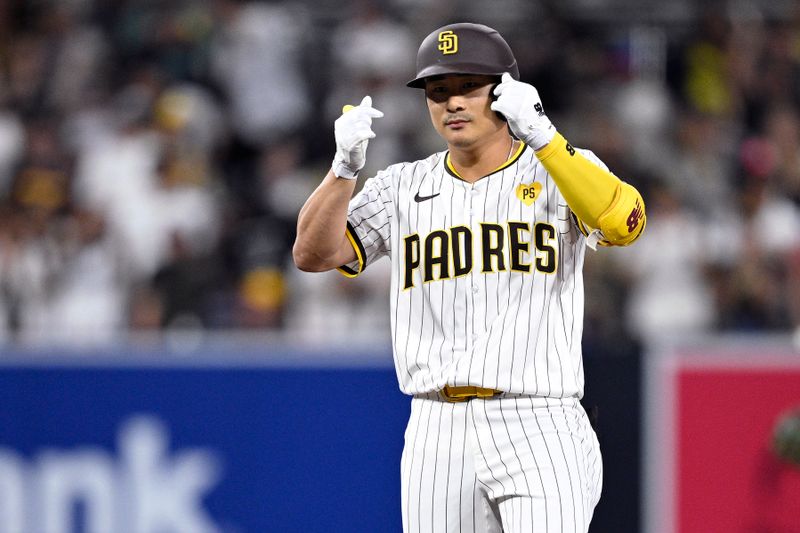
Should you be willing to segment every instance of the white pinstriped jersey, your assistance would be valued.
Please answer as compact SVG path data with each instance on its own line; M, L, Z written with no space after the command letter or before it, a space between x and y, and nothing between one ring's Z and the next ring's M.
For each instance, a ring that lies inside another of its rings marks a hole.
M359 259L339 270L352 277L386 254L392 260L391 317L394 359L401 391L410 395L440 390L445 385L471 385L536 396L561 398L582 397L584 380L581 348L584 302L582 272L586 239L555 183L530 148L522 144L517 151L501 168L472 184L460 179L449 164L448 152L440 152L420 161L392 165L369 180L349 204L348 235ZM597 164L606 168L590 151L581 152Z

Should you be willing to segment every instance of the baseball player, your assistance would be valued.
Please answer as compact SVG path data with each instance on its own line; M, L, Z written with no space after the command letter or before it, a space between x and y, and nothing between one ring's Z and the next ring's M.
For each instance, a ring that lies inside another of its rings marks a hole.
M583 306L582 264L586 247L628 245L640 236L645 226L644 204L638 190L614 176L591 152L575 148L550 123L534 86L521 82L513 52L497 31L479 24L459 23L437 29L422 41L417 58L417 75L407 86L423 90L433 125L448 147L420 161L395 164L373 176L354 197L355 179L364 163L373 120L383 116L367 95L358 106L348 106L335 123L336 152L330 172L301 209L293 255L298 267L309 272L337 269L352 278L384 255L392 261L391 317L394 358L400 389L413 398L401 464L403 528L405 532L586 532L601 491L602 469L598 440L580 403L584 382L581 349Z

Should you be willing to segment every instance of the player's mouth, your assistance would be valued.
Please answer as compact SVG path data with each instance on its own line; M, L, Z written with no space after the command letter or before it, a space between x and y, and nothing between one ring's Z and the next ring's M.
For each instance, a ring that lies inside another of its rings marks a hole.
M466 124L470 122L470 120L466 118L462 117L453 117L445 120L445 126L452 129L462 129Z

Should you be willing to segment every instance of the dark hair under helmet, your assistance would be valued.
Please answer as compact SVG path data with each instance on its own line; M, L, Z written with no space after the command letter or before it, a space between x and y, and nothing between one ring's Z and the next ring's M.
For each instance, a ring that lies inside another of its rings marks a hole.
M424 88L426 78L433 76L447 74L474 74L499 76L508 71L514 79L519 79L519 70L511 48L497 31L485 25L470 23L458 23L444 26L434 31L425 38L419 47L416 63L417 74L415 78L407 83L407 87Z

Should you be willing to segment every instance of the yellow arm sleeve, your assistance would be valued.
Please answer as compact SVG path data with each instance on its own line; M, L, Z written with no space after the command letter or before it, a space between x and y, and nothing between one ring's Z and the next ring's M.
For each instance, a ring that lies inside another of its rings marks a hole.
M589 227L599 229L603 236L603 244L626 245L631 243L640 236L646 224L644 203L638 191L632 186L622 181L611 173L590 161L568 143L558 132L548 145L535 153L556 183L570 208L580 220Z

